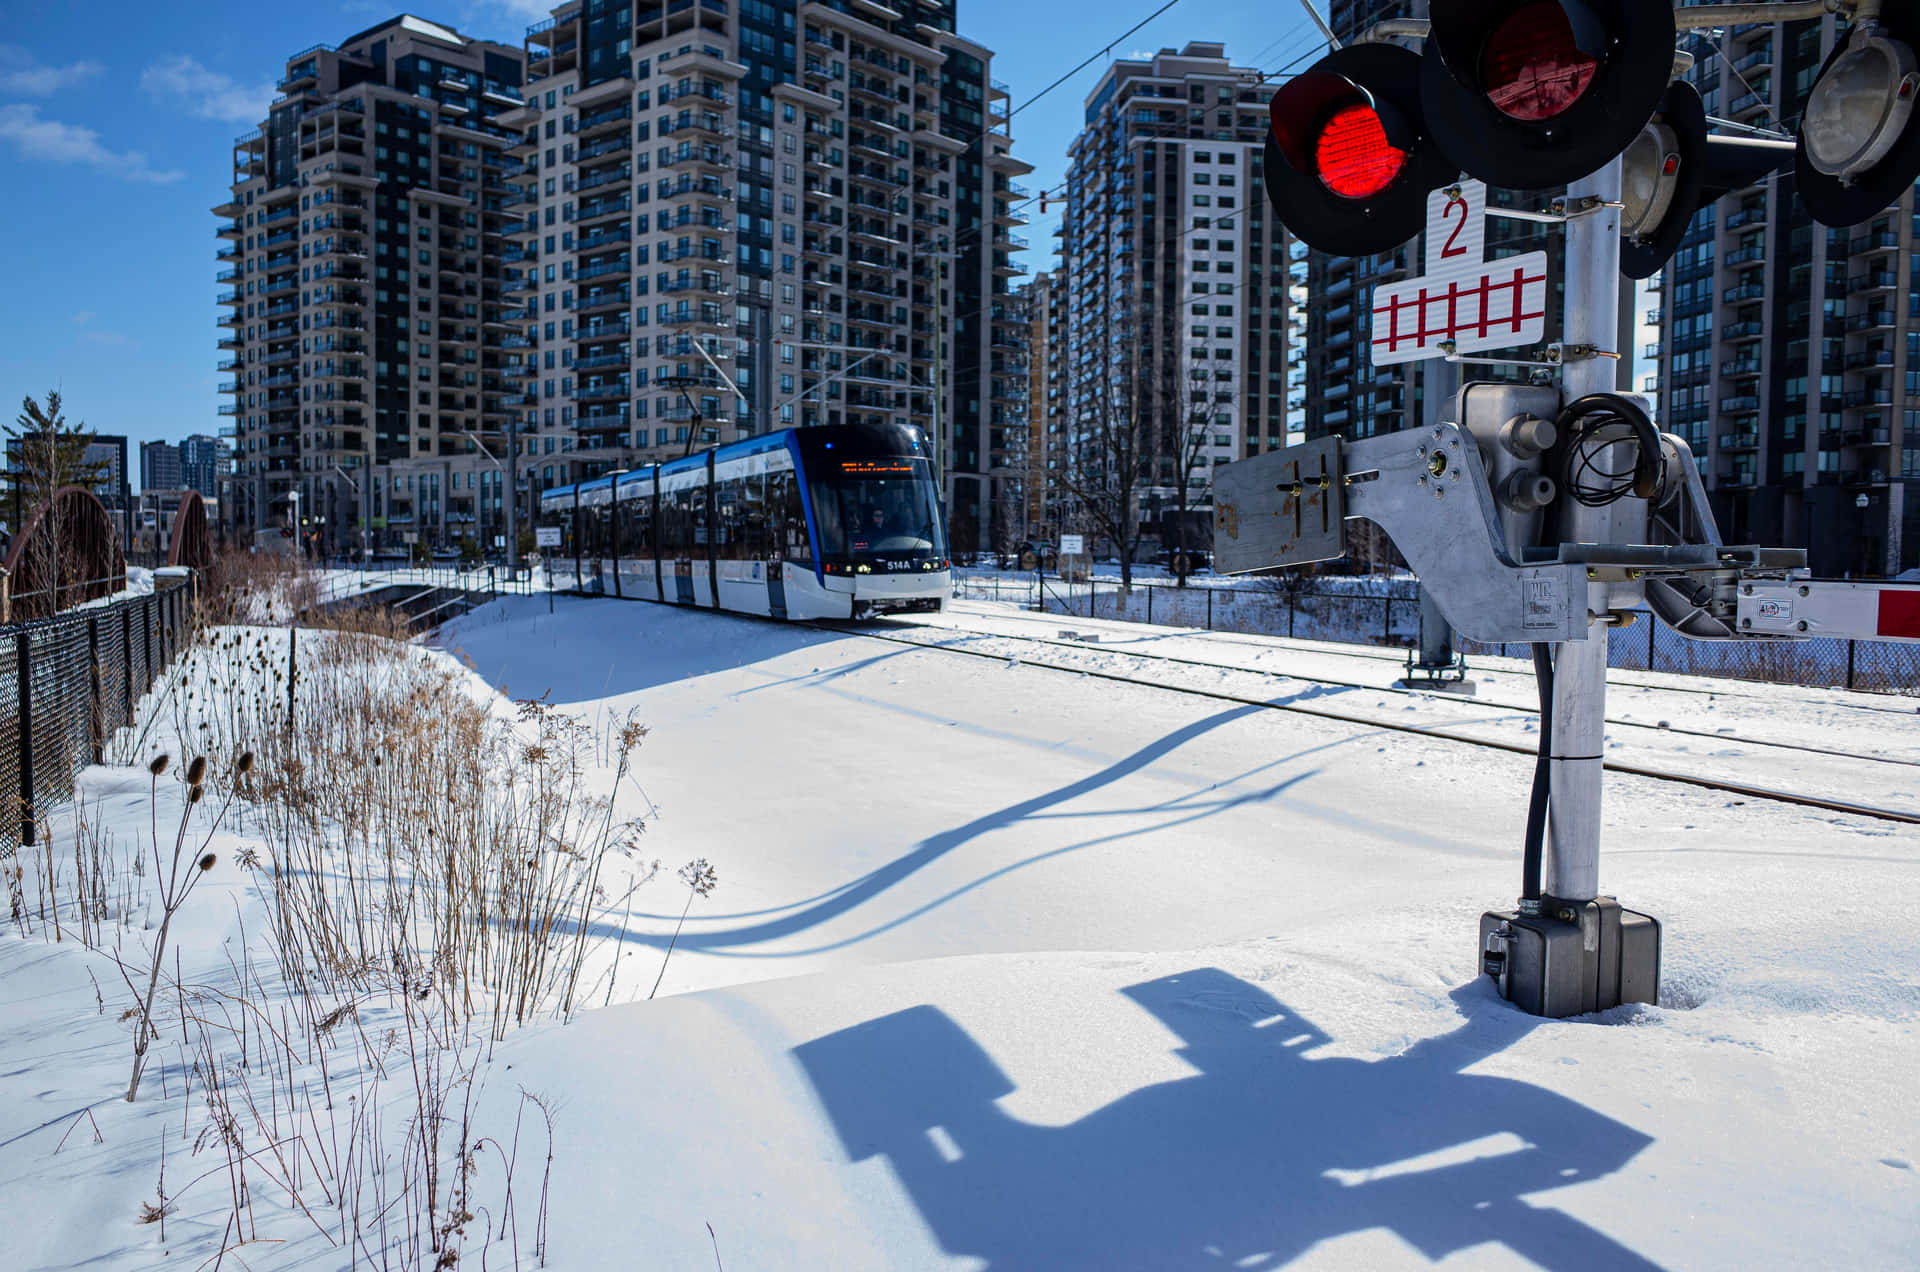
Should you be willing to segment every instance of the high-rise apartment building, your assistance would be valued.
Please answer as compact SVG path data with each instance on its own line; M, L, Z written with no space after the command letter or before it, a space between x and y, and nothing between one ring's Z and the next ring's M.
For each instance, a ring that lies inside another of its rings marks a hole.
M1068 433L1060 462L1082 473L1111 462L1095 441L1101 419L1143 420L1149 486L1142 492L1143 520L1156 523L1184 500L1190 510L1210 508L1211 468L1285 444L1288 306L1286 233L1267 207L1260 170L1271 88L1262 88L1255 70L1231 65L1220 43L1190 42L1182 50L1163 49L1148 60L1116 60L1086 100L1085 127L1071 146L1063 236L1065 295L1052 298L1068 312Z
M188 435L179 447L182 470L182 488L195 490L208 499L216 498L219 492L220 475L226 471L230 458L230 448L217 438L203 434Z
M520 105L523 51L402 15L329 46L317 46L288 58L267 120L235 143L232 199L213 210L221 218L222 350L234 451L221 506L228 523L244 532L301 518L330 551L408 541L444 543L469 534L498 533L504 509L504 462L520 403L523 357L515 348L501 253L516 216L503 205L513 190L506 148L520 140L495 118Z
M163 490L177 491L185 487L185 479L181 448L162 441L145 442L140 446L141 488L143 492Z
M1795 197L1792 171L1766 177L1700 211L1664 272L1657 355L1662 426L1687 438L1703 474L1722 534L1730 541L1805 546L1816 574L1890 575L1920 564L1920 243L1915 193L1857 226L1830 230L1813 222ZM1687 44L1697 59L1690 73L1711 115L1766 128L1799 119L1823 62L1845 33L1837 17L1806 21L1732 25L1715 41L1702 34Z
M1003 488L1012 489L1025 377L1002 346L1015 321L1001 303L1017 265L1018 177L1030 169L1011 155L1005 89L990 80L990 52L956 34L952 7L937 0L798 2L791 0L586 0L561 6L527 33L528 96L504 121L524 134L515 150L528 180L509 258L526 273L516 299L528 307L518 336L539 360L529 387L542 435L560 434L563 448L528 458L543 485L677 455L692 446L798 425L897 420L926 426L936 443L956 551L986 546Z

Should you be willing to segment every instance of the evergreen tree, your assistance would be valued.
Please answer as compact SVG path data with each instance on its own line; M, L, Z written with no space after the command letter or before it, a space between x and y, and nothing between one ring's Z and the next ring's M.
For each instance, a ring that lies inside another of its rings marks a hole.
M4 474L5 496L17 524L63 486L76 485L92 490L106 477L106 464L86 457L95 435L82 424L71 424L65 419L60 392L49 389L43 403L29 395L23 398L21 411L14 424L4 427L7 440L7 470Z

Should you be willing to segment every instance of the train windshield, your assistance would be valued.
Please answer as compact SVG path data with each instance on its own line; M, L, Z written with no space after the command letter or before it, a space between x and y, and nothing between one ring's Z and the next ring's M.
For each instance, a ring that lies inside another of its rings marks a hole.
M888 563L917 568L924 559L946 557L946 548L928 462L924 457L832 458L821 476L810 479L822 554L828 560L857 560L888 568Z

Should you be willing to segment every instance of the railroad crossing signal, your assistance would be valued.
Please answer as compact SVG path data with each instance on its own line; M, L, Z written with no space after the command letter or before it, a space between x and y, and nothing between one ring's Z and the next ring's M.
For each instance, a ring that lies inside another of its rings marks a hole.
M1798 194L1813 219L1827 226L1854 226L1898 199L1920 173L1920 5L1883 3L1854 21L1813 84L1796 142L1712 134L1692 87L1672 82L1676 20L1671 0L1449 0L1435 5L1421 54L1389 45L1363 42L1337 50L1275 92L1265 159L1267 196L1282 224L1309 246L1339 255L1365 255L1399 246L1418 232L1422 195L1465 174L1503 188L1541 189L1565 185L1624 156L1624 267L1630 277L1647 277L1671 255L1696 209L1791 164ZM1867 9L1866 0L1832 0L1841 9ZM1711 4L1686 9L1690 19L1713 9Z
M1422 359L1445 353L1460 353L1540 342L1546 327L1548 262L1545 252L1537 251L1489 262L1484 259L1486 186L1476 180L1430 192L1427 198L1426 275L1374 289L1371 358L1376 366Z

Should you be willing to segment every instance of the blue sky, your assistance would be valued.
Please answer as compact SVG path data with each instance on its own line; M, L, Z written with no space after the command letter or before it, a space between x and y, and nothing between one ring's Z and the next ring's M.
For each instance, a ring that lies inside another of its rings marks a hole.
M226 198L231 142L261 119L286 56L317 43L332 43L403 10L366 0L292 5L205 0L182 6L107 0L85 7L0 2L0 191L0 218L10 250L6 304L0 307L0 397L10 423L23 396L60 388L71 419L139 441L215 432L219 418L214 206ZM1312 28L1295 4L1184 0L1106 53L1102 47L1159 6L1159 0L1049 5L1004 0L957 0L960 32L995 50L994 76L1010 84L1016 108L1087 56L1099 60L1014 118L1016 151L1037 169L1027 182L1036 192L1061 182L1067 145L1080 126L1083 100L1109 60L1195 39L1223 41L1234 60L1272 70L1315 48ZM514 43L547 9L528 0L415 0L409 10L472 35ZM1027 228L1029 268L1044 267L1055 211Z

